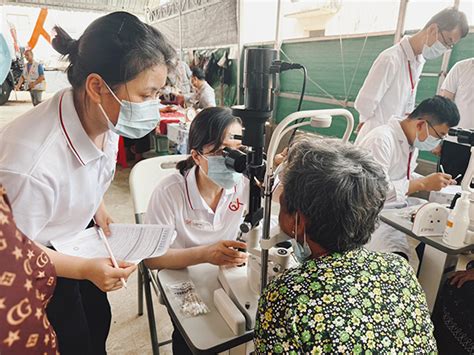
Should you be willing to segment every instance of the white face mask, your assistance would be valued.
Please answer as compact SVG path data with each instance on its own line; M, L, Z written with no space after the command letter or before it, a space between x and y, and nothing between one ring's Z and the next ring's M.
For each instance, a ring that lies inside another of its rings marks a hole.
M156 127L160 120L159 103L156 99L139 103L131 102L124 100L120 100L105 82L105 84L113 96L121 106L116 126L114 126L100 103L99 107L106 118L109 129L117 134L127 138L134 139L142 138Z
M415 147L422 151L431 151L434 149L441 143L441 139L437 138L434 137L430 135L428 127L428 123L425 123L426 127L427 137L424 141L419 141L418 134L418 132L416 132L416 137L413 144Z
M447 50L447 49L438 39L430 46L429 46L425 43L422 50L422 54L425 59L429 60L437 58L444 54Z

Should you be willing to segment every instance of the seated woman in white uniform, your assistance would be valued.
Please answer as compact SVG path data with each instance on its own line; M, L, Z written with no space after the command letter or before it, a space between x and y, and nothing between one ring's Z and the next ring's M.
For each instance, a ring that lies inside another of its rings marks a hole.
M189 143L190 156L177 164L178 171L161 181L152 195L145 219L147 223L174 225L177 234L168 251L165 255L147 260L146 265L151 268L161 268L178 269L201 263L211 263L217 265L238 265L245 261L245 255L230 248L245 248L245 244L235 241L246 204L248 191L242 174L230 170L226 167L222 153L225 147L236 148L240 147L240 140L236 140L231 136L242 134L242 127L238 118L232 116L231 111L226 108L208 108L199 113L191 124L189 136Z
M145 219L146 223L173 225L176 231L176 237L165 255L147 260L146 265L150 268L162 268L178 269L201 263L209 263L217 265L239 265L246 261L246 255L235 249L245 248L246 244L236 240L248 196L247 180L242 175L228 169L224 163L223 151L224 147L239 148L241 141L233 139L233 135L242 135L242 127L239 119L233 116L230 109L215 107L205 109L198 114L191 124L188 145L191 156L177 164L178 171L161 181L152 195ZM178 354L191 353L177 330L173 334L173 353Z

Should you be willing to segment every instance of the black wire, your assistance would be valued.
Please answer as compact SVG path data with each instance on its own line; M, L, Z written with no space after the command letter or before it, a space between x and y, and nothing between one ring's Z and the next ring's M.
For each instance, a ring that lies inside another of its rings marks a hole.
M302 65L303 75L304 73L303 79L303 83L300 98L298 105L297 112L301 110L301 108L304 97L306 85L307 75L307 71L305 67L305 66ZM288 142L288 147L289 147L294 139L296 134L297 128L295 128L292 133ZM302 119L298 120L295 124L301 123L304 119L303 117Z

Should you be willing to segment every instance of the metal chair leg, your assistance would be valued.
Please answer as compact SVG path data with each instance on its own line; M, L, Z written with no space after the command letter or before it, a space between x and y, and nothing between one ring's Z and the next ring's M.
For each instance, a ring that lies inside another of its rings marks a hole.
M148 271L144 265L141 265L141 269L143 276L143 280L145 291L145 296L149 326L152 345L153 355L159 355L159 348L157 332L155 320L154 310L150 284L150 276Z
M143 315L143 290L144 286L143 277L142 267L140 266L139 266L137 274L138 278L138 315L141 316Z

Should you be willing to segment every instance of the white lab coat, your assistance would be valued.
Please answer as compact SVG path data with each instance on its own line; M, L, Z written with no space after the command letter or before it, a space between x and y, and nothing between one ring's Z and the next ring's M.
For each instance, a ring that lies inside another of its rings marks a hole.
M460 127L468 129L474 129L474 58L469 58L458 62L451 68L441 88L442 89L454 94L454 101L458 108L460 115L460 121L458 125Z
M398 116L402 117L408 113L412 112L414 108L417 85L425 62L424 58L420 55L416 56L413 51L409 42L409 37L404 37L400 42L382 52L377 58L373 64L355 101L355 107L359 114L360 122L365 122L355 141L359 141L373 129L381 125L386 124L392 115Z
M418 150L409 144L407 139L400 125L401 117L392 117L386 125L379 126L371 131L362 139L356 144L369 150L376 161L381 164L386 175L389 186L387 197L386 204L395 203L408 205L407 194L409 187L409 180L420 177L414 171L416 167L416 162L418 154ZM383 252L402 252L409 256L410 254L410 249L405 235L382 222L373 234L370 241L366 246L368 250Z

